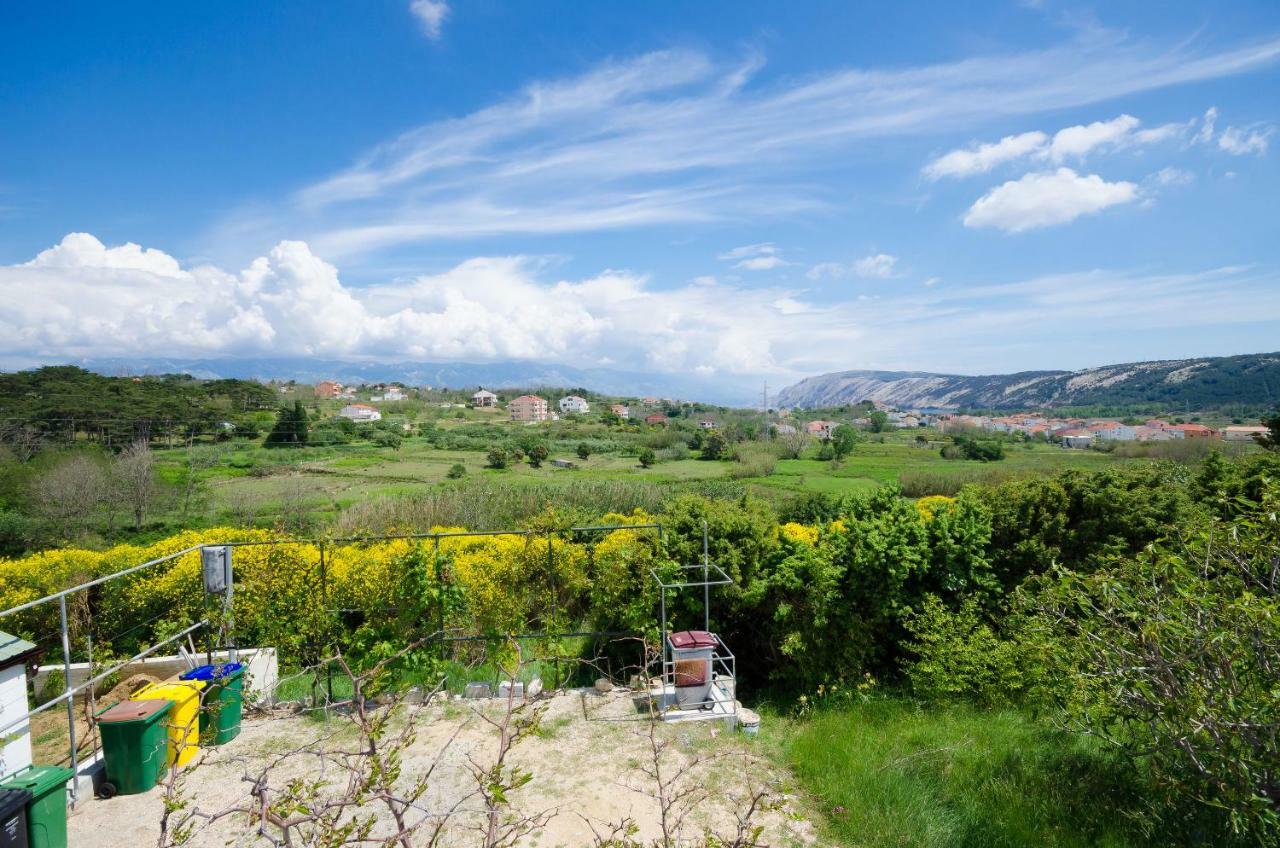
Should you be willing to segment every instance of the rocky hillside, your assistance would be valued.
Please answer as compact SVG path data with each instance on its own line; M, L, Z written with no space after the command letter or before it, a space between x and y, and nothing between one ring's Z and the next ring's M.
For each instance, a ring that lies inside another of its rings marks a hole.
M967 376L913 372L847 371L810 377L780 391L776 400L781 407L828 407L874 399L901 408L943 407L1009 409L1079 405L1117 405L1157 403L1192 409L1214 408L1226 404L1270 405L1280 400L1280 353L1119 364L1076 371L1039 371L1001 375Z

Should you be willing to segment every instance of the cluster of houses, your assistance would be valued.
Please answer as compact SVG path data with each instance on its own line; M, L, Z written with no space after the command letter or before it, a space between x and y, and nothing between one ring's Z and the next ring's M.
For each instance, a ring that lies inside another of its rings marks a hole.
M1252 441L1255 434L1266 433L1266 428L1258 426L1229 426L1219 430L1196 423L1172 423L1159 419L1152 419L1140 424L1128 424L1108 419L1052 418L1036 414L1020 414L1010 416L996 417L961 415L944 415L939 417L939 427L943 432L967 429L977 429L999 433L1021 433L1031 436L1042 436L1059 440L1064 448L1087 448L1104 441L1132 441L1145 442L1187 439L1221 439L1229 441Z
M319 399L335 399L354 400L356 396L356 387L347 385L331 380L326 380L315 383L314 394ZM376 393L370 398L374 402L392 402L408 400L408 396L400 386L394 385L374 385L371 390Z
M522 395L509 401L506 405L511 421L533 422L559 419L560 414L571 414L580 415L589 413L591 408L589 402L581 396L569 395L560 398L557 404L560 413L554 412L546 399L536 395ZM500 405L498 395L481 388L471 396L471 406L477 408L495 408ZM616 403L609 406L609 412L621 419L628 420L632 418L632 409L624 404ZM643 419L647 425L664 425L668 423L667 416L654 412ZM645 398L641 402L646 405L657 405L660 401L656 398Z

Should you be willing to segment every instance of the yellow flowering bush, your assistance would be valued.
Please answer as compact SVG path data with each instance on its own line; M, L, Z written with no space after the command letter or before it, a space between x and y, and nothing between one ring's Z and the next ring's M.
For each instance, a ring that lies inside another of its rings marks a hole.
M926 521L931 520L940 512L951 508L956 502L956 498L940 495L929 495L916 501L917 510Z
M785 540L812 545L818 544L819 528L815 526L805 525L794 522L790 522L779 526L779 535Z

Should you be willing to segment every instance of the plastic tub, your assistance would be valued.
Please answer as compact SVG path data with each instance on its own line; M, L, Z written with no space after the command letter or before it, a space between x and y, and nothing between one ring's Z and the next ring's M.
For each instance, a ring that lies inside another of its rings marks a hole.
M108 798L118 794L136 794L148 791L160 781L167 768L167 726L165 721L174 702L166 699L154 698L121 702L97 714L98 729L102 740L107 778L100 788L100 795Z

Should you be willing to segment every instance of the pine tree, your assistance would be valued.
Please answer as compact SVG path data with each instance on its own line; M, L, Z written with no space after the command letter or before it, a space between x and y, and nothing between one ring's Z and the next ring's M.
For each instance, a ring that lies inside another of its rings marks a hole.
M308 435L308 421L307 414L300 401L295 401L293 407L285 407L281 408L274 426L268 435L264 444L271 447L290 445L306 445Z

